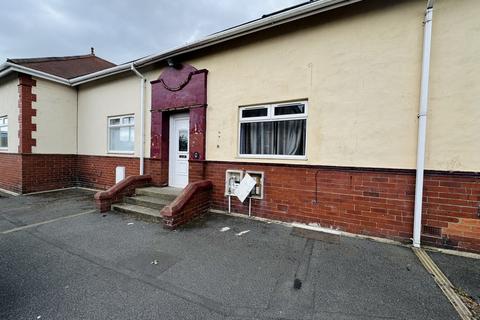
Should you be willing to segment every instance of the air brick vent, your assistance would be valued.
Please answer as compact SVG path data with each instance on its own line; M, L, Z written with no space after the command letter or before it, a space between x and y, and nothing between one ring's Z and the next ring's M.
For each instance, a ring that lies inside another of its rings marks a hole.
M423 234L426 235L432 236L441 237L441 228L437 227L429 226L424 225L423 228Z

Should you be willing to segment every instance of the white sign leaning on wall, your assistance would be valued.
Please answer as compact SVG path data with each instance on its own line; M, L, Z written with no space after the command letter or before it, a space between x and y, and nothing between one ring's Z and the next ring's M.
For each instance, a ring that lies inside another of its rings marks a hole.
M257 181L253 178L247 173L242 180L239 185L235 190L235 196L243 203L250 193L255 186Z

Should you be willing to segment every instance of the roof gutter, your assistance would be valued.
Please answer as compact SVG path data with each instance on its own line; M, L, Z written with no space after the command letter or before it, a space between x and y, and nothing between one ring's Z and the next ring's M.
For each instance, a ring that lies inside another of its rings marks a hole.
M243 36L266 29L320 13L362 1L363 0L318 0L301 7L251 22L207 37L198 41L161 53L152 55L136 60L130 64L126 64L107 69L76 78L70 80L71 85L75 86L79 85L115 74L126 72L131 70L131 64L135 67L141 67L174 57L178 55L190 52Z
M7 62L3 63L0 65L0 72L2 72L9 67L7 64Z
M10 73L14 71L11 70L11 68L10 68L0 71L0 77L1 79L4 75L5 76Z
M74 78L70 80L70 85L75 86L77 86L85 83L112 75L132 70L131 69L131 64L123 64L125 65L121 65L106 69L92 73L82 76Z

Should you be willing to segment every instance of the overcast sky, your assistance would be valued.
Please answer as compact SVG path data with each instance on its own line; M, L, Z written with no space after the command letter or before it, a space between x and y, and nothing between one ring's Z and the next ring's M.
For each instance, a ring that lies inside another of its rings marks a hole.
M0 64L9 58L76 55L89 53L90 47L94 47L97 55L118 64L181 45L215 32L259 17L263 14L275 11L305 1L301 0L149 0L125 1L127 0L17 0L13 1L2 1L2 8L0 12Z

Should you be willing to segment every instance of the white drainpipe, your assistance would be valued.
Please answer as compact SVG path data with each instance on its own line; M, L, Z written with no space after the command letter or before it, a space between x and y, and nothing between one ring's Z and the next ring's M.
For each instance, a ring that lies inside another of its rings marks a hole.
M140 127L140 163L140 175L144 175L144 154L145 136L144 132L145 128L144 111L145 87L146 78L135 68L133 63L131 63L131 69L140 79L140 122L141 120Z
M423 57L422 64L421 90L420 97L420 110L418 116L419 121L418 130L417 161L415 195L414 221L413 236L413 247L420 247L422 220L422 213L423 195L425 160L426 134L429 89L430 58L432 31L433 7L433 0L428 1L427 9L425 14L424 27Z

